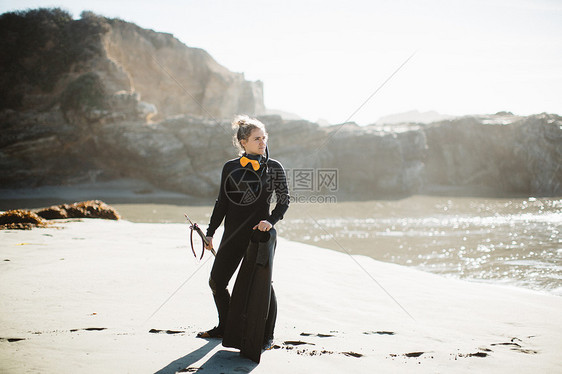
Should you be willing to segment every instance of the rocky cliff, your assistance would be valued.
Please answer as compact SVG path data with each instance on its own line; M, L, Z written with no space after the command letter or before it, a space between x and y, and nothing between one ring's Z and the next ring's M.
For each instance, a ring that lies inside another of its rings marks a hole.
M134 25L85 13L81 20L73 21L65 12L40 10L21 14L5 14L0 17L0 28L6 37L0 42L2 99L0 110L0 185L2 189L116 180L124 177L145 180L158 187L198 196L216 196L222 165L225 160L236 156L229 122L234 113L258 114L264 109L260 83L245 81L242 75L230 72L216 63L204 51L187 47L169 35L141 29ZM312 184L312 192L331 193L341 199L374 198L427 192L549 195L562 196L562 117L546 114L522 117L501 113L496 115L466 117L429 124L360 127L351 123L324 127L302 120L284 120L279 116L261 116L269 131L272 156L281 161L288 170L293 188L297 171L337 170L337 189L320 190Z
M470 194L483 192L497 196L516 194L561 196L562 192L562 117L542 114L517 119L509 124L489 124L481 117L469 117L423 126L414 125L399 132L390 132L375 128L363 128L349 124L325 128L306 121L286 121L277 116L259 117L268 127L272 156L283 163L294 179L296 170L324 169L337 170L338 185L336 191L322 191L336 196L340 199L361 199L405 195L428 192ZM228 121L217 122L211 119L182 115L151 123L132 118L110 122L94 121L82 128L66 124L62 114L48 112L34 117L13 111L3 111L0 116L3 132L0 148L1 186L14 188L34 186L84 183L125 178L134 178L148 181L157 187L199 196L213 197L217 192L222 163L236 154L231 142L231 131ZM127 112L115 110L115 117L127 117ZM131 100L131 114L135 101Z
M312 148L316 157L302 157L312 166L322 168L337 168L339 176L339 193L344 198L371 198L379 196L403 196L416 193L430 193L466 195L539 195L562 196L562 117L551 114L541 114L523 117L500 113L495 115L470 116L428 124L403 124L399 126L373 126L361 127L350 124L315 129L319 138L326 138L320 150L306 137L303 143L292 142L292 148L301 146L301 151L294 155L306 154ZM298 164L300 156L287 156L288 164Z
M468 117L452 121L446 121L429 125L424 131L427 137L428 152L425 161L425 179L427 184L446 186L481 186L502 193L561 195L562 191L562 121L560 116L544 114L522 117L501 115Z
M100 79L102 94L109 96L122 92L138 95L144 102L140 107L141 114L158 118L187 113L198 116L221 118L227 118L239 113L259 114L264 112L262 83L246 81L243 74L231 72L216 62L208 53L201 49L188 47L169 34L143 29L133 24L116 19L110 19L83 11L81 19L75 20L67 13L59 9L38 9L24 12L7 13L0 16L0 27L3 37L0 41L0 67L1 108L18 110L45 109L58 105L64 108L66 102L60 102L71 86L84 87L84 75ZM100 107L102 103L88 102Z

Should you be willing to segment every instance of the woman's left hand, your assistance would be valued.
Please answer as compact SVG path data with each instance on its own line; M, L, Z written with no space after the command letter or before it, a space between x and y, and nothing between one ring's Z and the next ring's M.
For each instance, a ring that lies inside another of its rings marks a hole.
M266 220L261 220L257 225L253 227L254 230L257 229L261 231L269 231L273 226L271 223Z

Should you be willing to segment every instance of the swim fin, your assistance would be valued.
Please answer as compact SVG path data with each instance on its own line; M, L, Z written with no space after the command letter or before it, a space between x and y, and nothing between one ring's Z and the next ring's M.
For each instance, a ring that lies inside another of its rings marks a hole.
M258 363L264 346L264 342L272 338L274 323L271 319L276 317L276 310L270 310L270 306L276 309L276 301L271 299L275 297L271 286L273 260L276 244L277 235L275 229L263 232L255 230L252 235L233 289L227 322L223 338L223 346L240 349L240 354Z

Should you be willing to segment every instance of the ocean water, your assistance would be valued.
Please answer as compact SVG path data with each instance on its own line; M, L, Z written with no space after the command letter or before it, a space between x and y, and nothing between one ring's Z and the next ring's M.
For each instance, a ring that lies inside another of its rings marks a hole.
M399 264L450 277L482 282L491 282L527 288L562 296L562 198L498 198L414 196L403 199L329 203L293 203L284 219L276 225L278 232L285 238L355 255L366 255L378 260ZM123 203L123 199L108 198L102 199L116 208L125 219L135 222L185 222L185 212L205 230L212 210L212 201L199 205L187 204L185 199L171 198L157 204L138 201ZM26 200L2 200L1 209L43 207L64 201ZM189 239L186 223L186 248Z
M277 231L285 238L355 255L366 255L378 260L395 263L450 277L482 282L490 282L528 288L562 296L562 198L490 198L414 196L405 199L315 204L292 204L284 219L277 224ZM113 204L127 220L151 222L184 222L183 213L187 212L202 228L206 228L213 206L188 206L169 204Z
M539 290L562 296L562 199L524 198L508 199L455 198L416 196L401 200L339 203L331 209L316 207L303 207L300 217L289 215L280 230L284 237L350 253L366 255L379 260L395 263L450 277L499 283Z

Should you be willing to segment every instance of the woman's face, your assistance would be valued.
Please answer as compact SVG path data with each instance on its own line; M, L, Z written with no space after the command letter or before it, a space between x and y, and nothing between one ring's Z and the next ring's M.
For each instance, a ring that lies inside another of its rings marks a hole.
M246 154L260 155L264 155L266 150L267 140L267 135L263 130L258 128L254 128L251 133L248 139L241 140L241 143L245 150Z

